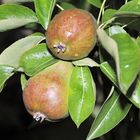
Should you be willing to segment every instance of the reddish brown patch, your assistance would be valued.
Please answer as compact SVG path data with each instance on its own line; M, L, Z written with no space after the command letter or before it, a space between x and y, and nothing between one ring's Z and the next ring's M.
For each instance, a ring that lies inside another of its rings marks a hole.
M52 21L51 22L46 33L47 41L49 47L53 54L58 57L65 60L78 59L84 57L88 55L95 45L96 41L96 24L93 16L88 12L84 10L76 9L72 9L70 10L65 10L56 15ZM66 46L66 51L63 53L58 53L56 49L54 49L54 45L60 42ZM77 54L78 54L78 56L74 55Z
M71 72L73 67L71 63L65 62L64 63L63 61L51 67L53 68L48 70L47 69L33 77L29 79L28 83L23 92L23 100L26 107L29 113L32 115L37 114L35 113L39 112L44 115L49 119L51 120L55 120L63 118L67 116L68 112L68 84Z

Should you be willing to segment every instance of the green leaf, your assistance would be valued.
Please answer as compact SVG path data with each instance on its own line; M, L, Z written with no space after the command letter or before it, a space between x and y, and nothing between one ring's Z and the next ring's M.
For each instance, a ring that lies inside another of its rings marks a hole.
M136 85L133 85L133 89L129 90L130 91L126 93L123 91L121 91L137 108L140 108L140 81L138 78L137 80L134 84ZM117 77L113 68L110 66L108 62L105 62L101 64L100 67L101 71L113 82L115 86L119 88L117 81Z
M115 40L114 40L110 37L108 36L106 32L102 29L98 29L97 31L98 37L99 40L102 45L103 48L104 46L104 48L112 57L115 61L117 74L119 77L120 73L120 66L119 62L120 64L119 55L118 46Z
M131 102L138 108L140 109L140 80L137 80L135 84L135 87L132 92L130 92L126 95Z
M134 0L132 1L126 3L128 4L124 4L119 10L118 9L115 15L117 16L120 15L124 15L122 16L127 15L136 15L140 16L140 0Z
M90 58L84 58L84 59L73 61L72 63L77 66L84 66L95 67L99 67L99 64Z
M105 22L112 19L112 18L116 12L118 10L112 9L109 9L105 10L105 11L102 18L102 22Z
M33 47L46 38L43 36L41 35L43 34L38 33L40 34L35 33L37 34L33 34L17 41L10 46L1 53L0 58L0 64L3 65L7 65L17 68L19 67L19 60L22 54L26 51Z
M89 3L98 8L100 8L102 4L102 1L100 0L87 0Z
M26 7L20 5L16 5L12 4L14 5L2 4L4 5L0 5L0 32L1 32L12 29L17 28L30 23L37 22L38 22L38 20L34 12L30 9Z
M121 91L123 91L123 93L126 93L128 89L131 85L135 79L139 71L140 59L140 49L136 41L129 36L129 35L125 33L122 33L114 34L111 39L102 29L98 29L98 32L97 30L99 41L100 41L102 45L106 50L112 57L115 61L117 74L117 79L119 83L119 88L120 86Z
M89 116L92 112L94 107L96 95L95 94L95 85L92 76L88 67L75 67L72 73L72 74L70 81L70 85L69 100L69 109L70 115L72 119L78 127L79 127L82 122L89 117Z
M136 40L140 48L140 36L138 36Z
M95 138L99 137L108 132L112 129L123 120L128 113L131 107L131 105L126 98L116 91L114 91L112 95L112 96L105 101L98 115L94 121L91 127L90 131L88 135L87 140L95 139Z
M35 0L3 0L3 3L16 3L29 2L33 2Z
M57 2L69 2L71 0L57 0Z
M118 77L119 85L122 91L126 92L131 85L134 81L136 77L137 76L140 69L140 49L136 41L129 36L128 34L120 33L112 36L112 38L116 41L118 46L119 57L120 63L119 61L120 67L120 74L116 77Z
M61 5L62 8L66 10L67 9L72 9L77 8L75 6L67 2L62 2Z
M124 25L125 25L130 28L135 30L140 31L139 24L140 26L140 0L135 0L131 1L124 5L118 10L117 11L114 16L115 18L116 16L116 20L114 22Z
M100 64L100 68L101 70L111 81L112 82L116 85L117 85L117 77L115 71L114 72L111 66L110 66L108 62L104 62Z
M112 25L109 29L109 36L110 36L120 33L125 33L127 32L123 29L124 28L117 25L113 26Z
M4 65L0 65L0 92L1 92L4 86L4 85L8 78L10 78L14 73L14 68L9 66Z
M53 57L49 52L45 43L41 44L40 44L34 47L27 51L21 56L20 61L20 65L23 69L25 73L29 76L33 76L34 75L46 67L51 65L58 61L58 60Z
M34 0L36 12L38 18L40 23L44 28L46 31L48 26L48 25L50 21L53 10L56 2L56 0Z
M26 78L25 74L21 74L20 80L22 89L23 91L26 86L28 80Z
M132 30L140 31L139 24L140 26L140 17L135 17L134 15L134 17L129 15L124 17L123 16L121 17L116 18L114 21L115 24L119 24L126 27L131 29Z

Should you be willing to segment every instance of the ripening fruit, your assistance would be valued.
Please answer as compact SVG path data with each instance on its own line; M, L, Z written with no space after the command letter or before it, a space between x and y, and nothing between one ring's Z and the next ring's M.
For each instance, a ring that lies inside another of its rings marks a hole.
M73 67L72 63L68 62L60 61L47 68L28 80L27 84L24 90L23 91L23 100L26 108L28 112L32 115L35 120L43 122L42 121L45 119L51 121L55 121L64 118L68 116L68 91L69 81Z
M89 56L88 55L94 47L96 43L96 22L94 17L87 11L80 9L71 9L67 10L64 10L62 11L54 17L50 23L46 32L46 37L48 46L52 53L57 57L64 60L74 60L83 58L87 56Z

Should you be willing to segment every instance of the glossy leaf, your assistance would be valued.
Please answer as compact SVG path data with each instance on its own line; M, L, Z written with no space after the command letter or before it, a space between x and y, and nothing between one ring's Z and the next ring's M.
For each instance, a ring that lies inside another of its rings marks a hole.
M117 77L119 84L120 89L126 93L129 88L135 79L139 71L139 67L140 63L139 61L140 57L140 49L136 41L129 36L129 35L125 33L121 33L115 34L112 36L111 36L112 38L109 37L102 29L98 29L98 32L97 30L99 41L100 41L102 45L110 55L114 58L116 66L117 76Z
M57 2L69 2L71 0L57 0Z
M4 85L8 78L10 78L14 73L14 68L9 66L4 65L0 65L0 92L1 92L4 86Z
M130 91L126 93L123 91L121 91L137 108L140 108L140 80L138 79L137 79L134 84L132 89L130 90L128 90ZM110 63L105 62L101 64L100 67L101 70L111 81L112 82L116 85L115 86L119 88L117 81L117 77L114 70L109 64Z
M123 29L124 28L117 25L114 26L112 26L108 29L109 31L109 36L110 36L120 33L125 33L127 32Z
M128 99L138 108L140 109L140 80L138 79L135 84L135 86L132 92L129 92L127 95Z
M69 101L69 109L70 115L72 119L78 127L79 127L82 122L92 113L95 102L95 86L94 82L92 78L92 76L88 67L75 67L72 73L72 75L70 80L70 84Z
M106 22L112 19L117 10L113 9L109 9L105 10L105 11L102 18L102 22Z
M77 8L75 6L67 2L62 2L61 5L62 8L66 10L66 9L70 9Z
M115 23L116 22L120 24L125 25L130 28L133 29L140 31L139 24L140 26L140 3L139 5L140 1L140 0L135 0L131 1L124 5L118 10L117 11L114 16L115 17L116 17Z
M99 64L90 58L84 58L84 59L73 61L72 63L77 66L84 66L95 67L99 67Z
M116 66L117 75L120 75L120 63L119 65L120 62L119 57L119 53L118 46L115 40L114 40L110 37L108 36L106 32L102 29L98 29L97 31L98 37L99 40L102 45L102 46L112 57L113 58L114 58Z
M38 34L33 34L24 38L21 39L17 41L10 46L1 53L0 58L0 64L8 65L13 67L18 68L19 66L19 60L22 54L26 51L33 47L46 38L41 34L40 33Z
M126 92L131 85L134 81L140 69L139 67L140 65L140 49L138 45L135 40L131 38L128 34L120 33L121 34L116 34L111 37L117 42L119 54L119 58L120 62L119 61L120 67L120 74L118 76L119 85L122 91Z
M88 2L98 8L100 8L102 4L102 1L100 0L87 0Z
M16 3L29 2L33 2L35 0L3 0L3 3Z
M57 61L49 52L45 43L44 44L40 44L34 47L27 51L21 56L20 61L20 67L22 67L24 71L28 76L32 76L36 74L38 72L45 68L45 67L50 66L50 65L56 63L54 62L58 62Z
M101 70L111 81L112 82L116 85L117 85L117 77L115 71L113 71L113 70L109 64L107 63L109 62L104 62L100 64L100 68Z
M30 9L24 6L18 5L14 5L2 4L4 5L0 5L0 32L1 32L12 29L17 28L30 23L37 22L38 22L38 20L34 12Z
M56 0L34 0L36 12L38 18L40 23L44 28L46 31L48 26L48 25L50 21L53 10L56 2Z
M124 5L118 10L117 11L115 15L125 15L123 14L128 15L126 14L130 15L134 15L132 14L140 16L140 0L132 0L134 1L126 2L128 3Z
M140 48L140 36L138 36L138 38L136 40Z
M123 120L128 113L131 107L131 105L128 101L128 100L124 98L121 94L116 91L114 91L112 95L112 96L105 101L98 115L94 121L92 125L89 133L87 139L88 140L94 139L101 136L102 135L108 132L112 129Z

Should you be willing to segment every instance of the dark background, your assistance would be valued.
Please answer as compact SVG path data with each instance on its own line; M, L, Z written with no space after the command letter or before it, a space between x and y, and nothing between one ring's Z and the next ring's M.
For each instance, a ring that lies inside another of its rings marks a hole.
M8 140L46 140L85 140L90 128L94 118L91 116L81 125L79 129L76 128L76 126L70 118L67 118L59 122L50 122L44 121L43 123L35 122L30 114L29 115L24 106L22 99L22 92L20 82L20 73L17 73L9 79L6 84L4 89L0 95L0 133L1 139ZM140 140L140 114L139 110L134 107L133 106L131 110L125 119L114 129L105 135L96 140ZM33 25L31 29L28 26L1 33L0 34L0 52L1 52L15 41L32 33L38 31L44 32L40 25ZM98 113L98 106L99 108L107 96L109 89L109 82L102 74L102 79L108 86L102 89L101 89L98 76L101 74L98 69L93 69L95 70L91 70L96 84L97 90L97 94L96 109ZM125 1L119 0L111 0L108 4L113 8L118 8ZM69 1L78 7L84 8L84 1L78 0L80 1L73 1ZM91 5L90 10L97 18L99 10ZM34 9L33 4L27 3L23 5L30 6L30 8ZM53 14L59 10L55 8L55 12Z

